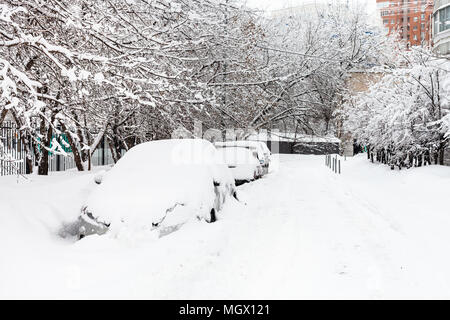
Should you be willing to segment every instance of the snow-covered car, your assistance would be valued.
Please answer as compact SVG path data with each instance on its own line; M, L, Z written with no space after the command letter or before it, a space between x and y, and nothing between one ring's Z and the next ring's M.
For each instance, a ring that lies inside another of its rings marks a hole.
M258 179L263 175L263 169L257 157L256 151L241 147L222 147L217 149L222 157L224 162L230 169L233 175L236 184L240 184Z
M255 141L262 147L264 155L264 156L269 159L269 163L270 161L271 152L270 150L265 142L261 141Z
M178 139L149 142L138 145L129 150L109 172L105 173L101 182L88 198L86 204L81 210L81 214L78 220L79 226L78 234L79 238L94 234L103 234L109 231L120 231L121 227L128 226L147 230L160 229L160 233L170 230L175 230L188 221L196 218L210 222L215 222L225 202L230 196L236 197L236 190L234 180L231 172L223 162L221 156L211 143L205 140L197 139Z
M269 171L269 168L271 160L271 156L272 154L266 143L262 141L254 141L260 145L263 152L266 165L264 168L265 169L265 173L266 175Z
M271 153L267 146L264 142L256 141L239 140L239 141L214 142L215 148L234 147L241 147L249 149L257 152L257 156L260 163L263 169L264 174L268 174L270 162L270 157Z

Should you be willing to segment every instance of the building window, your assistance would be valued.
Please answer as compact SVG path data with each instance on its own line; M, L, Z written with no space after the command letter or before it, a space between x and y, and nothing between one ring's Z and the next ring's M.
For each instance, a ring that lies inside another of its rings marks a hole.
M425 19L425 15L423 12L421 15L421 19L424 20Z
M391 24L395 24L395 19L392 19L391 22Z
M437 11L434 15L434 34L438 33L439 27L438 13Z
M413 19L415 23L416 22L418 21L418 17L414 17Z
M413 30L416 31L417 31L418 27L417 26L413 26Z
M439 11L439 32L441 32L450 29L450 6L447 6L447 7L440 10Z
M384 24L388 24L389 22L390 21L386 19L384 20L383 21Z
M416 42L417 40L417 35L413 35L415 36L413 37Z
M433 17L434 23L434 34L450 29L450 6L448 6L444 8L439 10L435 13Z

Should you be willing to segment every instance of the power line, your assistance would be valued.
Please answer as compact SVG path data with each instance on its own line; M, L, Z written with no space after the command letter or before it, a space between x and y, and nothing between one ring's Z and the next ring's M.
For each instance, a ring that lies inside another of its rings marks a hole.
M315 59L331 61L336 62L341 62L342 60L335 59L331 58L318 56L306 54L288 50L274 48L263 46L258 45L256 47L261 48L259 49L264 49L277 52L284 53L301 56Z

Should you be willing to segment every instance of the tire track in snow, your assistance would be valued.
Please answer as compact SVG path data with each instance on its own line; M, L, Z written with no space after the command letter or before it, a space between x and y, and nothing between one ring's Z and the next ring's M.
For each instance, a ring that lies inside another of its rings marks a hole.
M377 266L377 257L373 252L372 244L361 233L354 221L341 215L348 209L340 203L333 190L333 186L328 184L327 175L310 167L304 167L301 162L292 161L282 164L280 171L261 181L242 187L249 196L249 211L259 215L254 219L261 225L271 224L283 232L268 233L267 237L275 246L280 248L272 261L265 261L266 274L282 274L281 280L273 281L273 292L280 296L299 297L330 297L342 296L342 290L334 292L326 289L332 282L343 288L349 282L353 283L353 292L350 288L345 294L350 297L356 292L365 289L370 297L378 297L377 285L381 268ZM272 192L277 189L276 196L267 197L261 196ZM367 281L374 283L371 289L365 287ZM350 239L344 234L350 231L354 234ZM352 265L355 260L353 256L358 256L356 265ZM355 277L359 277L359 283L355 284ZM327 224L326 229L321 228ZM358 243L364 243L363 247Z
M329 192L341 208L338 212L351 223L355 225L368 249L367 251L372 257L372 263L369 270L371 275L371 286L375 289L373 293L373 298L377 298L386 297L393 284L404 285L399 283L402 277L401 273L403 268L392 255L390 248L393 241L402 243L405 242L404 234L396 222L382 214L378 208L367 199L365 199L358 193L354 191L350 181L343 182L339 177L333 177L334 188L330 188Z

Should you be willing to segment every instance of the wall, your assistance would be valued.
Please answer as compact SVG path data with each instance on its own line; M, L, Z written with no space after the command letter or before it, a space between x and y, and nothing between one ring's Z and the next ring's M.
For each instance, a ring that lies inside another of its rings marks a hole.
M340 148L340 147L339 143L314 142L316 143L296 143L293 148L294 153L299 154L316 155L335 154L339 154Z
M372 72L362 71L354 70L356 71L350 72L350 76L346 79L346 86L352 96L356 95L362 92L368 91L371 85L377 82L382 78L384 74L376 72ZM341 154L349 157L354 155L354 143L352 135L342 124L343 120L341 118L338 122L338 138L340 138L342 142L340 147L341 149Z
M450 166L450 148L448 148L445 150L444 159L444 165Z
M305 142L283 141L266 141L267 145L271 152L275 154L312 154L316 155L335 154L339 154L339 143L323 142ZM278 144L278 147L275 145Z

